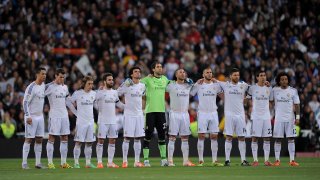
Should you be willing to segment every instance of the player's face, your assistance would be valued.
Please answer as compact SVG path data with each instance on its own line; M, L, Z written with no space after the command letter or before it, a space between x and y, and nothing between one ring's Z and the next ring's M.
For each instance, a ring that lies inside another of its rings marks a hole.
M281 76L280 79L280 86L286 88L288 85L288 80L287 76Z
M163 71L162 65L160 64L156 64L155 68L153 70L154 74L158 75L162 75Z
M182 69L181 69L176 72L176 76L177 80L181 80L182 81L186 79L186 74L184 70Z
M114 81L112 76L107 76L106 81L105 79L105 83L107 87L108 88L112 88L114 84Z
M57 75L55 75L57 85L58 84L64 84L64 81L65 75L60 73Z
M139 69L134 69L132 75L130 76L134 79L140 79L141 77L141 73Z
M240 73L238 72L233 72L230 76L231 81L234 83L238 83L240 78Z
M42 82L44 82L46 79L46 71L45 70L41 70L37 75L37 79L41 81Z
M88 80L85 85L84 90L86 91L88 91L92 90L93 86L93 81L92 80Z
M259 73L259 75L257 77L258 82L261 83L265 83L266 81L266 74L264 71L263 73Z
M212 71L211 69L205 69L203 73L203 77L207 80L211 80L213 76Z

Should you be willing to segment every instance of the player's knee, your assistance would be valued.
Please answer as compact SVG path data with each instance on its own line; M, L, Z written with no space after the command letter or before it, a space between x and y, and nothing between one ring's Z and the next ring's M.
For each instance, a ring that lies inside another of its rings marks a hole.
M53 135L49 135L48 140L48 141L53 142L55 141L55 137Z
M100 138L98 140L99 145L100 144L104 144L104 139Z
M232 141L232 136L227 135L226 138L227 141Z
M35 140L36 143L38 144L42 143L42 139L43 141L42 137L36 137Z
M252 138L252 142L257 142L257 138L253 137Z
M143 148L146 149L146 148L149 149L150 140L148 140L144 139Z
M61 135L61 141L68 141L68 136L67 135L63 135L62 137Z
M174 136L170 136L169 139L171 141L176 141L176 137Z
M115 144L116 140L115 138L109 138L109 143L111 144Z
M32 139L30 138L25 138L25 143L31 144L32 143Z
M238 137L238 140L241 141L245 141L245 137L241 136L243 137Z
M198 135L198 139L204 140L205 138L205 134L203 133L199 133Z
M294 143L294 141L295 143L294 138L288 138L288 143Z
M270 142L270 138L264 138L264 142Z
M188 136L181 136L181 141L188 141Z
M164 139L159 139L158 142L159 145L165 145L166 143Z
M92 142L88 142L84 145L87 147L90 147L94 144Z
M210 139L215 140L217 140L218 136L217 134L210 134Z

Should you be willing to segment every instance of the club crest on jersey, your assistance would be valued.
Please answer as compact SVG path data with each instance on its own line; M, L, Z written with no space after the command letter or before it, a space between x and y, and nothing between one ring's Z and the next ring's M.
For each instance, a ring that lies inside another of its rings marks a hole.
M243 85L242 86L241 84L240 89L243 89Z
M287 97L290 97L290 94L288 92Z
M269 95L270 91L269 93L269 90L266 90L266 94Z

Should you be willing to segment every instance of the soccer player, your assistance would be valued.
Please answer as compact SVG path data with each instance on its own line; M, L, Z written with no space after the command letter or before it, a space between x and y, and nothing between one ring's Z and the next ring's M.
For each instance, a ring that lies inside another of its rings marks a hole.
M122 167L127 169L128 165L128 161L127 159L129 147L129 143L131 139L134 139L134 143L133 145L135 157L134 167L144 167L144 164L140 162L141 146L141 138L145 137L144 126L144 119L142 107L142 98L145 94L145 85L139 81L141 77L141 71L139 67L132 67L129 72L129 75L134 85L128 86L124 83L118 88L118 92L119 96L124 96L125 105L124 112L123 132L124 140L122 146L123 158L123 162Z
M254 162L253 161L252 166L259 166L258 159L258 138L263 138L263 143L264 155L265 160L264 163L265 166L272 166L269 160L270 148L270 137L272 136L271 119L270 111L269 106L269 101L271 97L271 87L267 87L265 84L266 80L266 73L263 71L258 71L256 77L258 81L257 83L249 87L248 93L249 99L251 96L252 102L251 112L252 128L252 140L251 145Z
M232 147L232 137L234 133L238 136L238 147L240 152L241 160L241 166L250 166L249 162L247 161L245 156L246 152L246 145L245 141L246 127L245 116L244 105L244 101L248 88L248 84L244 82L239 82L240 78L240 71L236 68L231 69L230 80L232 81L224 82L218 82L222 88L224 92L224 107L225 121L224 134L226 135L225 146L225 155L226 157L225 166L230 166L230 155Z
M163 75L163 71L162 66L159 62L154 62L151 67L153 74L150 76L143 78L140 82L144 83L146 87L146 106L145 110L146 116L146 120L145 135L143 147L144 163L145 166L150 167L149 156L149 144L153 135L154 128L156 128L158 135L158 145L160 151L161 161L161 166L167 166L168 162L166 158L166 146L165 133L166 129L165 108L165 91L167 86L170 81Z
M42 141L44 134L44 121L43 110L45 94L45 84L44 84L46 77L46 69L40 66L36 71L36 80L29 85L26 89L23 100L23 104L25 124L25 141L23 145L23 153L22 169L29 169L27 162L28 155L30 150L30 145L35 138L34 150L36 159L35 168L40 169L44 168L41 163Z
M96 106L99 112L98 117L98 142L96 146L97 157L98 161L97 168L103 168L102 158L103 152L103 146L105 138L107 137L109 142L108 145L108 160L107 167L112 168L118 168L119 166L114 163L113 159L115 151L115 146L116 138L118 138L117 126L116 119L116 111L115 107L116 105L121 108L123 108L123 104L121 102L118 97L118 92L112 88L114 84L113 74L109 73L103 74L103 81L104 85L102 89L98 90L96 97Z
M74 168L80 168L79 161L79 157L81 153L81 146L84 141L85 145L84 151L86 160L86 168L97 168L91 162L92 149L92 145L95 140L94 119L93 111L93 107L96 96L96 92L92 90L93 86L93 78L90 76L85 76L82 80L81 89L73 93L72 97L67 99L67 105L72 112L77 116L76 131L74 140L75 142L75 146L73 151L74 155ZM76 105L77 109L75 109L74 102Z
M68 112L66 106L66 98L69 94L68 87L64 84L65 72L63 69L57 69L55 73L55 80L52 82L46 85L45 94L48 98L50 106L48 127L49 133L48 141L46 148L47 149L48 165L48 169L55 169L55 165L53 163L53 157L55 137L60 135L60 143L61 165L62 168L72 168L66 161L68 150L68 136L70 133L70 125L68 116Z
M191 83L187 83L186 73L183 69L179 69L175 71L176 83L171 83L167 86L166 90L169 94L170 98L170 105L169 124L169 128L168 135L169 133L168 154L168 158L169 162L168 166L176 166L173 162L173 157L175 146L176 137L178 133L181 138L181 148L183 156L183 166L196 166L189 159L189 150L188 137L191 133L190 128L190 122L188 110L189 105L189 101L190 91L192 87Z
M290 159L289 166L300 166L294 159L295 153L295 144L294 139L296 135L295 123L299 125L300 115L300 102L298 93L296 89L289 86L289 81L290 77L287 73L281 72L276 78L277 87L272 88L272 92L271 101L274 101L275 115L274 132L273 137L276 138L274 146L276 162L272 165L276 166L280 166L281 141L285 134L288 141L288 148ZM296 115L294 118L294 112Z
M222 89L218 83L213 83L212 81L213 75L212 71L210 67L203 70L203 83L196 83L193 87L191 91L192 96L198 95L199 102L198 109L198 141L197 146L199 158L199 162L198 166L203 166L204 164L203 154L204 150L204 144L205 136L208 132L210 135L211 142L212 162L212 166L222 166L224 164L218 163L217 159L218 145L217 138L218 140L219 124L218 114L217 111L216 98L219 93L222 93Z

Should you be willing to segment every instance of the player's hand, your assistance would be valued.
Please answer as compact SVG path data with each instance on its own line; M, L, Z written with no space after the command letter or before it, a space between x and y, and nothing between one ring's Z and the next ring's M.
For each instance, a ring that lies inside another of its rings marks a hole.
M26 123L27 121L27 124L31 125L32 123L32 118L28 117L30 118L27 118Z
M188 77L185 81L187 84L192 85L193 84L193 80L189 78Z
M264 84L268 87L272 86L271 85L269 81L265 81L265 83Z
M202 78L198 80L197 83L197 84L201 84L199 85L203 84L204 80L204 78Z
M124 84L128 87L133 85L134 84L132 80L133 79L127 78L124 83L126 83Z
M213 78L210 80L215 83L218 82L217 79Z
M152 74L148 74L148 77L153 77L153 75Z

